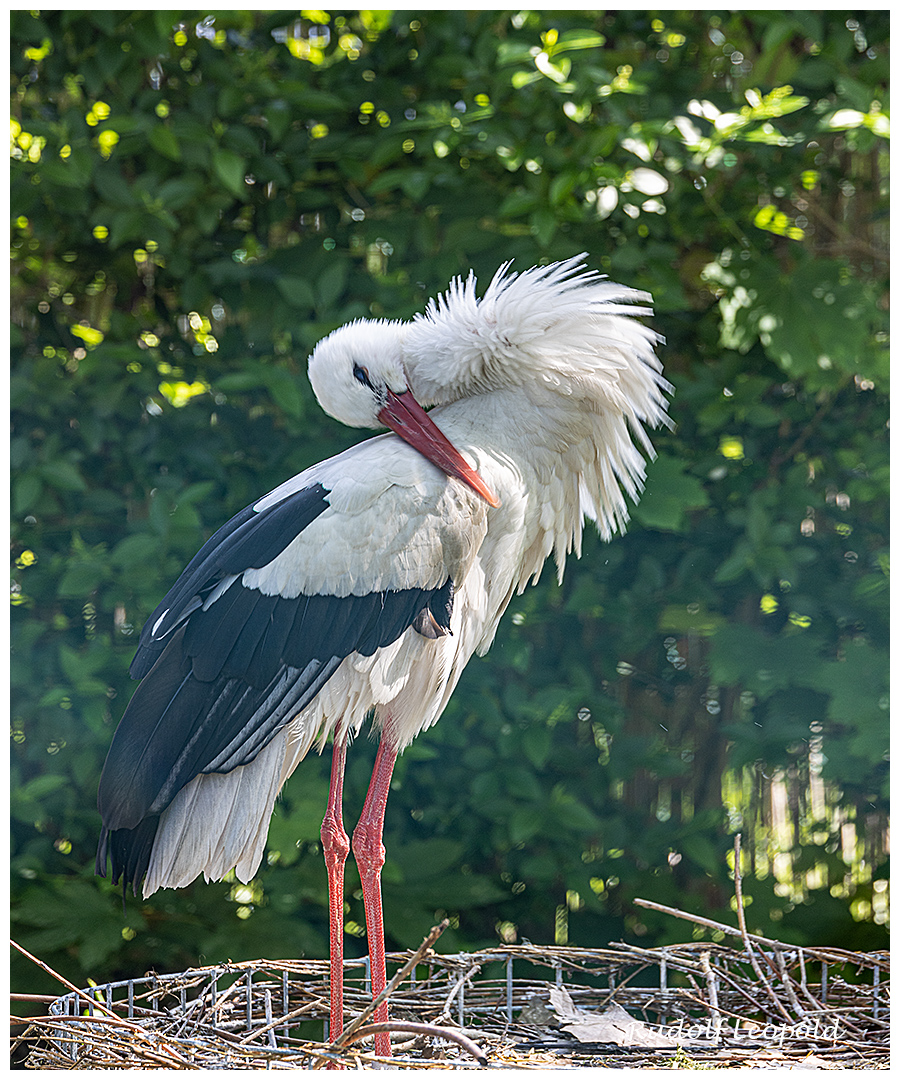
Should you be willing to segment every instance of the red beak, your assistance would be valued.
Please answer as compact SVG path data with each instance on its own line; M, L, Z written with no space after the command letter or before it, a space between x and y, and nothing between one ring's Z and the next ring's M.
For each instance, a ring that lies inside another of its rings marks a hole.
M490 490L477 472L471 468L459 452L435 424L409 391L397 394L389 390L387 403L378 414L379 420L389 427L430 461L446 473L462 481L484 499L492 507L500 507L500 501Z

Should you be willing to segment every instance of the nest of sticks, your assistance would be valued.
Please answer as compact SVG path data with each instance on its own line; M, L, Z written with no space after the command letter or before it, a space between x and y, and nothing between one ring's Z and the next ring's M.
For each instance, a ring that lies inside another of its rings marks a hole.
M889 1041L889 957L887 952L858 953L834 948L799 948L645 901L637 902L743 939L736 947L698 941L650 949L617 942L604 949L527 945L503 946L470 953L439 955L431 948L447 923L435 928L416 952L389 954L389 967L397 968L383 994L390 999L392 1059L377 1059L371 1049L373 1003L367 986L367 961L347 961L344 1004L351 1021L335 1044L328 1041L329 979L327 961L258 961L224 964L167 975L157 974L80 991L66 982L70 992L48 1002L47 1014L18 1021L12 1047L27 1069L321 1068L335 1062L358 1068L383 1063L399 1068L465 1068L483 1066L547 1069L574 1065L615 1067L770 1066L792 1062L822 1068L887 1068Z

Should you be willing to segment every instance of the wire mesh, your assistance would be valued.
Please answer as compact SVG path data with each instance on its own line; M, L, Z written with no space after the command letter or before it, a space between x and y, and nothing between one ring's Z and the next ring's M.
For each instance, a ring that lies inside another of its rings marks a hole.
M748 952L705 941L651 948L618 943L604 949L519 945L448 955L429 952L390 997L391 1018L398 1023L464 1029L481 1044L491 1063L541 1067L558 1063L640 1065L690 1055L691 1061L716 1063L814 1055L832 1063L864 1068L886 1060L889 1026L889 954L771 944ZM16 1042L28 1047L27 1068L244 1068L319 1067L335 1059L358 1065L375 1059L365 1047L328 1047L329 975L326 960L256 960L112 982L53 1000L47 1017L34 1018ZM575 1040L550 1003L553 988L564 988L576 1009L595 1016L615 1003L653 1030L671 1034L674 1046L667 1050ZM392 1064L398 1067L471 1067L477 1063L460 1048L429 1033L394 1040ZM367 960L345 964L345 1007L348 1020L370 1003ZM411 953L395 953L388 956L389 969L410 960Z

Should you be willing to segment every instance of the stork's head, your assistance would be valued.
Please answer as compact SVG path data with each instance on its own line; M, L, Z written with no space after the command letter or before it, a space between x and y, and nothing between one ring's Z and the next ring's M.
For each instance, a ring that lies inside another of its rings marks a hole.
M320 342L309 359L308 372L311 385L322 408L334 418L351 427L376 428L386 425L379 415L388 402L388 394L400 395L408 391L408 381L402 360L402 340L403 324L399 322L358 320L339 328Z
M415 399L409 388L402 352L404 325L398 322L358 320L335 331L318 344L310 358L308 368L309 379L319 402L327 413L348 426L376 428L386 425L444 472L461 480L493 506L499 506L499 501Z

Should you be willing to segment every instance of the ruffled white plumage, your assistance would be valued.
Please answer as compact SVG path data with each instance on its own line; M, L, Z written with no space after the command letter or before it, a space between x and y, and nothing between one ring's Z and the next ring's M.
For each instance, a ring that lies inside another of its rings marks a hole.
M425 314L416 318L403 336L404 354L413 390L424 400L443 403L501 390L518 390L524 398L514 422L543 420L534 452L527 457L544 489L545 532L556 534L549 546L562 566L566 554L580 543L582 515L595 521L605 539L622 529L628 517L626 496L636 501L644 482L645 458L653 453L645 428L668 423L664 393L670 389L654 351L659 335L633 317L650 315L649 295L602 279L597 273L583 270L583 256L514 275L502 266L479 302L473 275L464 282L458 278L443 297L430 302ZM547 520L548 507L560 503L579 507L575 516L556 509L553 522Z

